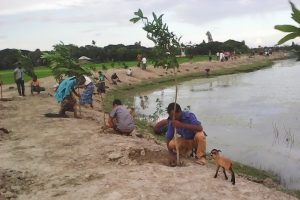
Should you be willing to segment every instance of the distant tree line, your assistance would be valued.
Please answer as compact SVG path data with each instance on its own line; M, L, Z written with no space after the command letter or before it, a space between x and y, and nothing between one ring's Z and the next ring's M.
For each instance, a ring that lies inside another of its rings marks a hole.
M94 63L99 63L108 62L112 60L112 59L116 62L123 62L136 60L138 54L141 54L151 59L155 55L156 49L155 47L151 48L144 47L137 43L135 44L126 46L122 44L114 45L109 45L104 47L100 47L93 45L88 45L79 47L71 44L67 45L70 49L71 55L75 60L83 56L91 58ZM201 43L194 46L186 46L186 56L195 55L208 55L209 50L214 56L216 52L227 51L234 51L237 53L241 52L243 54L249 53L253 51L258 52L259 49L270 48L268 47L260 47L251 49L246 45L244 41L240 42L232 40L229 40L223 43L215 41L207 43L204 41ZM0 51L0 70L12 69L16 68L15 63L20 60L20 56L17 49L5 49ZM34 51L21 50L22 54L27 56L31 61L32 67L43 66L48 65L47 61L41 59L42 52L39 48ZM289 50L292 48L289 46L285 46L281 47L271 47L275 51L281 49L285 50ZM292 49L298 50L300 49L298 45L293 45ZM180 55L180 52L177 53ZM43 51L46 52L50 51Z

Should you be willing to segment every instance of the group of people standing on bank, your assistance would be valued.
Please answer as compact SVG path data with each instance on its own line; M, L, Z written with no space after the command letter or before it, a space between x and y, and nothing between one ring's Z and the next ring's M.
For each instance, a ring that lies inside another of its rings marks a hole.
M138 60L137 67L141 67L141 63L142 65L142 70L145 70L147 66L147 60L145 56L144 55L142 59L142 55L140 54L138 54L137 57L137 62Z
M169 154L169 164L176 164L174 134L174 128L177 128L177 133L181 136L177 140L179 154L183 156L188 156L196 149L195 154L197 159L196 161L198 164L205 165L206 161L206 134L203 130L201 123L196 117L194 113L187 111L182 111L179 104L170 103L167 109L168 118L157 123L153 131L161 135L165 135L167 139L167 146ZM67 78L60 83L56 90L55 96L54 96L60 105L59 115L62 117L68 117L65 112L69 111L74 112L74 118L81 119L82 117L78 115L77 108L77 101L75 97L76 96L80 98L80 104L90 104L90 108L93 109L93 101L92 97L94 93L95 86L91 78L87 76L82 76L78 78L74 77ZM133 120L133 116L130 112L122 103L118 98L113 101L113 109L109 115L108 126L105 122L104 128L113 128L118 134L125 135L130 135L135 128L136 127ZM18 88L19 96L25 96L24 77L25 70L22 67L21 63L18 63L18 67L14 71L14 78ZM46 88L42 87L40 82L37 78L37 76L33 76L30 82L31 89L31 93L35 92L39 93L46 90ZM97 87L98 94L105 93L105 80L110 80L99 70L99 81ZM113 81L120 81L115 72L111 78ZM84 88L82 95L76 92L76 88ZM142 60L144 70L146 67L146 58Z

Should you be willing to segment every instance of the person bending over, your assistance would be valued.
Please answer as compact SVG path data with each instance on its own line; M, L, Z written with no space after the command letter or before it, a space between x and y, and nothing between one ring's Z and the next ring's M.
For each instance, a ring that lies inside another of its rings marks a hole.
M84 90L81 96L80 100L80 104L86 105L84 104L90 104L90 109L91 109L95 108L93 106L93 97L92 99L93 95L95 86L94 85L92 81L89 77L85 76L84 75L85 81L84 86Z
M75 95L80 98L81 96L74 90L79 86L80 86L84 84L86 80L83 76L77 79L76 78L75 76L66 79L62 81L57 89L54 97L55 97L60 104L60 109L59 114L63 117L68 117L65 112L67 111L74 112L74 117L80 119L82 118L77 113L77 102L74 96Z
M119 99L115 99L113 102L113 109L110 114L108 121L108 124L110 125L105 125L105 128L113 128L118 134L125 135L130 135L131 133L135 128L136 127L134 123L132 115L131 115L126 107L122 105L121 101Z
M160 135L165 136L166 132L167 133L169 125L169 121L173 118L169 117L166 119L164 119L160 121L155 125L153 129L156 134Z

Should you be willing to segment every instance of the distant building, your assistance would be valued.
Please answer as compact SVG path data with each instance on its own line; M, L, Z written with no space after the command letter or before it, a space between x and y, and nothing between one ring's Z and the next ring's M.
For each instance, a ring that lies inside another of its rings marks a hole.
M78 59L79 63L80 64L84 64L89 63L91 59L85 56L83 56Z

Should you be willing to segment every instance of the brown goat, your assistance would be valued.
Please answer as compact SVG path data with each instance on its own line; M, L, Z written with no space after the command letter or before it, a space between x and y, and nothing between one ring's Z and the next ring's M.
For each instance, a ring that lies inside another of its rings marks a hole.
M211 154L213 157L216 163L216 167L217 167L215 176L213 177L216 178L219 170L220 166L223 168L223 172L225 176L226 181L228 178L226 174L225 169L231 174L231 181L234 186L235 184L235 175L232 168L233 167L233 163L230 159L222 157L219 154L220 151L221 153L221 150L213 149L211 152Z

